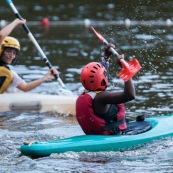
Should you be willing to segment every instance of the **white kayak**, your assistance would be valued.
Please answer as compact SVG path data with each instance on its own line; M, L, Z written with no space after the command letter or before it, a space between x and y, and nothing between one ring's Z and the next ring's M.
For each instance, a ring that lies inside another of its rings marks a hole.
M11 93L9 94L0 94L0 112L15 111L28 111L47 112L51 112L58 113L62 114L75 115L75 104L77 97L78 96L69 96L51 95L31 93Z

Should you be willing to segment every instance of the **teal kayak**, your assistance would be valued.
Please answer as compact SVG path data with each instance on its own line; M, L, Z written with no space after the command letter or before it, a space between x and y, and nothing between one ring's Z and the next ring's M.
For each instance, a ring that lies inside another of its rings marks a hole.
M173 114L166 114L168 115L160 116L156 116L148 118L147 119L146 117L144 121L134 122L130 122L129 125L129 130L130 128L130 124L134 124L132 126L132 130L130 130L125 134L111 135L107 136L103 135L85 135L77 136L61 139L43 142L24 142L20 149L21 153L32 158L36 158L49 156L53 153L61 153L70 151L77 152L85 151L90 152L113 151L123 151L141 144L144 144L160 138L169 137L173 136ZM144 129L139 131L141 132L133 133L133 129L135 131L140 124L144 124L145 125L141 127ZM146 123L147 129L145 126Z

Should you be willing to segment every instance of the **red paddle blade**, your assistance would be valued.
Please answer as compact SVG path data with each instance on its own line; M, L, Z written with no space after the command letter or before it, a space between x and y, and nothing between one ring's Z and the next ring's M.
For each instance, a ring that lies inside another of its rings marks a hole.
M141 68L141 67L137 59L133 59L132 61L128 62L127 62L123 60L121 60L122 69L120 70L119 74L118 74L120 78L121 78L126 82L132 78Z
M102 43L104 42L105 38L99 33L91 26L92 27L90 27L97 36Z

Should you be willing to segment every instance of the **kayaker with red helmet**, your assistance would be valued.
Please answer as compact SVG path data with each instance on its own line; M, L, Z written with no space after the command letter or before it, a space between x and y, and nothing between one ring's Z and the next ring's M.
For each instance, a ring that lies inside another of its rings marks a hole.
M79 123L85 134L95 134L104 135L117 134L122 132L128 128L125 121L125 110L124 103L135 99L135 89L133 83L131 79L124 83L124 91L110 92L106 91L107 85L108 87L107 71L105 67L101 63L97 62L91 62L84 67L80 75L80 80L83 86L87 91L81 94L78 98L76 102L76 116ZM110 56L111 52L109 50L110 46L114 48L116 47L113 45L109 44L105 50L106 56ZM117 62L120 66L120 59L123 58L124 60L124 55L119 55Z
M27 21L23 19L24 20L15 19L14 21L9 24L0 31L0 94L6 92L14 92L14 89L17 88L20 90L25 91L25 92L33 89L41 84L46 81L55 79L54 75L52 74L58 74L57 70L52 68L52 69L49 70L46 75L39 79L31 82L27 83L14 71L10 69L9 65L15 62L17 58L18 54L18 53L20 50L20 44L18 40L13 37L8 36L11 32L16 26L24 24Z

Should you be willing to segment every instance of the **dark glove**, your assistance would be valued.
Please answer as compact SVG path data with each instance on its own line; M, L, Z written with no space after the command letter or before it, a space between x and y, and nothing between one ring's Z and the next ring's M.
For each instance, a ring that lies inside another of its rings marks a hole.
M104 53L106 57L108 57L112 55L112 52L110 51L110 47L114 48L118 53L119 54L121 54L114 44L109 43L105 48Z

